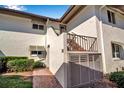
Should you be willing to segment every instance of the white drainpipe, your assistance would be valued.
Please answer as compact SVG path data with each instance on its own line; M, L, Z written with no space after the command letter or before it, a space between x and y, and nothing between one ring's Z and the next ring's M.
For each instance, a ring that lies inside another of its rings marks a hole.
M47 32L49 20L49 19L48 17L46 24L46 31L45 42L45 46L47 50L47 54L46 59L47 67L49 67L49 50L47 42Z
M103 36L103 30L102 23L103 25L101 15L101 10L106 6L104 5L99 8L100 21L99 19L100 31L100 35L101 47L102 57L103 67L103 71L104 75L106 72L106 68L105 55L104 45Z

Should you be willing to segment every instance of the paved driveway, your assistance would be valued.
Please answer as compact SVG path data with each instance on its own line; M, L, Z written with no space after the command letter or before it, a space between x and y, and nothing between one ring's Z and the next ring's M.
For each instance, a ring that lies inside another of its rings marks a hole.
M33 73L33 88L61 88L62 87L58 81L51 72L47 69L36 69L38 70L34 70Z

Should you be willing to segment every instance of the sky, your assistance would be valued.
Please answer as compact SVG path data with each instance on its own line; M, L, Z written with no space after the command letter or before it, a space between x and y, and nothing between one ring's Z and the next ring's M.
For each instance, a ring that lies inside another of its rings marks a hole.
M69 5L1 5L0 7L3 7L17 10L22 11L28 12L40 15L49 17L59 19L61 16L62 18L62 16L69 7Z

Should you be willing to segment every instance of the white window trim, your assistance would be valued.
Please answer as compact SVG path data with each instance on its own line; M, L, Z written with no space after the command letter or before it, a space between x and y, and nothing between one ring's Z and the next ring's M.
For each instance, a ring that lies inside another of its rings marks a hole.
M38 54L38 50L39 51L37 47L37 45L35 50L30 50L30 56L33 57L37 57L42 55L43 54ZM31 54L31 51L37 51L37 54ZM42 51L41 49L40 51Z
M41 56L43 54L38 54L38 52L36 49L37 53L37 54L29 54L33 57ZM30 50L30 52L31 52L31 51Z
M31 57L37 57L39 55L35 54L31 54Z
M38 30L45 31L45 25L43 24L33 23L32 24L32 29L34 30ZM34 29L33 26L33 24L34 24L38 25L38 29ZM43 26L43 29L39 29L40 24L41 25Z
M114 56L116 57L113 57L113 49L112 52L112 59L115 61L121 60L121 58L119 57L117 57L117 51L116 53L117 45L119 46L119 44L113 43L111 44L114 44L115 48L115 51ZM119 51L120 53L120 48Z

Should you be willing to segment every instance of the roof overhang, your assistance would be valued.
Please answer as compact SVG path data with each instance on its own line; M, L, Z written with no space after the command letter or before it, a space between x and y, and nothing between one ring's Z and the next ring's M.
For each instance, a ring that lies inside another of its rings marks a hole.
M42 21L47 21L47 19L52 20L50 21L60 22L64 24L66 24L76 16L80 11L86 7L86 5L71 5L67 11L65 13L60 19L56 19L44 16L34 14L21 11L10 9L4 8L0 8L0 13L2 13L12 15L23 17L37 20ZM124 5L108 5L106 6L124 15Z
M44 16L34 14L21 11L11 9L5 8L0 7L0 13L12 15L21 17L33 19L41 21L46 21L48 19L52 21L56 21L59 22L59 19L56 19Z
M107 5L107 7L109 7L111 9L124 15L124 5Z
M70 7L60 19L60 22L64 23L65 24L66 24L78 14L86 5L74 5L70 6Z

